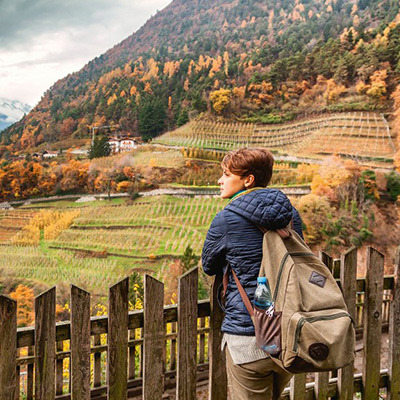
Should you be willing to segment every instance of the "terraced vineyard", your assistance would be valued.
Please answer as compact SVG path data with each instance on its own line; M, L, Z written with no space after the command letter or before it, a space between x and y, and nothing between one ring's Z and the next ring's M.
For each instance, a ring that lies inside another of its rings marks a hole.
M0 244L9 243L31 220L36 214L35 212L28 210L2 210L0 213Z
M142 199L132 205L103 205L95 207L79 207L80 213L70 228L66 229L55 239L46 239L46 235L42 233L39 245L19 246L11 244L12 235L5 237L0 246L0 278L5 279L14 279L51 286L56 283L73 283L99 295L106 294L109 285L135 271L141 273L145 271L150 272L168 271L170 262L174 257L182 255L188 245L192 247L196 254L200 254L207 230L214 216L225 204L224 200L213 198L180 198L168 196ZM7 226L12 226L33 217L35 213L28 210L3 211L0 226L5 223L2 229L6 230ZM24 234L20 227L14 234Z
M361 159L366 158L379 158L392 159L396 151L394 137L386 120L382 114L369 112L349 112L323 115L318 117L280 125L262 125L231 123L217 123L206 121L194 121L183 127L158 137L155 142L161 144L214 149L221 150L231 150L246 146L262 146L296 156L318 156L330 154L337 154Z
M223 200L211 198L205 199L164 197L155 202L142 202L129 206L118 206L90 208L81 211L80 217L76 219L73 226L64 232L51 244L55 246L62 247L85 249L141 257L151 257L166 255L181 255L189 244L196 253L200 254L205 235L213 217L223 206Z

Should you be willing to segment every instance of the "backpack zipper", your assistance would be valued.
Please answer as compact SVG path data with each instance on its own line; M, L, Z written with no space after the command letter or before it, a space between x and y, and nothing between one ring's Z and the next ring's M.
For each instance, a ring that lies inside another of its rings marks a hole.
M283 271L284 266L286 261L289 256L312 256L316 257L314 253L310 252L295 252L291 253L287 252L284 256L281 261L277 278L277 282L275 288L273 297L273 301L275 302L277 297L278 292L281 278Z
M351 315L345 312L340 312L342 313L337 313L335 314L322 316L308 317L309 318L305 317L300 318L297 324L295 334L293 349L294 352L297 352L299 338L302 328L306 322L312 323L321 320L331 320L343 317L347 317L350 318L353 323L353 320L351 316Z

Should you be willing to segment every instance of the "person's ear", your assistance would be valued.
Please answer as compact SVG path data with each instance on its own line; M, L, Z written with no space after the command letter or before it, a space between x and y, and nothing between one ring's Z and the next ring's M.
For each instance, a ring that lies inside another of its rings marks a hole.
M245 179L245 180L244 184L246 188L249 188L253 186L255 181L254 175L250 174L252 175L248 175Z

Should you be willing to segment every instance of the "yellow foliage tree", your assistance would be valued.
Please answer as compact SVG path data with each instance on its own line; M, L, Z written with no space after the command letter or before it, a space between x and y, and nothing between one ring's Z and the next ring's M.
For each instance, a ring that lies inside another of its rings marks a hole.
M219 55L217 59L213 59L212 64L212 66L209 73L209 77L211 78L217 73L221 70L222 62L222 57L220 56Z
M370 87L370 85L368 85L363 81L361 80L357 82L356 86L356 90L358 94L365 94Z
M230 90L221 88L221 89L211 92L210 97L211 103L212 101L213 108L218 115L222 114L227 108L230 103L231 96L231 92Z
M134 86L132 86L130 90L130 95L132 96L136 95L137 91L137 88Z
M326 90L324 94L324 99L328 105L337 100L340 96L342 94L345 92L345 86L340 84L337 84L333 79L329 79L327 82L327 86Z
M306 227L305 232L304 231L306 241L310 244L317 243L322 239L322 229L326 221L326 216L333 211L327 198L322 196L323 197L313 194L302 196L297 204L297 208L301 215L303 222Z
M225 51L223 56L224 68L225 75L228 76L229 60L229 53L226 51Z
M115 93L113 95L109 97L107 101L107 105L109 106L117 100L117 97Z
M379 70L374 72L371 76L370 79L371 83L370 87L367 91L366 94L378 100L380 100L386 95L387 89L386 79L387 77L387 71L388 70L384 69L383 70Z

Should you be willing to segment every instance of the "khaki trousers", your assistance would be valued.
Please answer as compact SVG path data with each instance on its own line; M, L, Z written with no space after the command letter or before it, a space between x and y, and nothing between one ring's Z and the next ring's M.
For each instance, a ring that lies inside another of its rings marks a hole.
M269 357L256 361L239 365L234 364L227 346L225 346L228 378L228 384L232 400L245 400L249 399L260 400L278 400L281 394L293 375L278 367Z

